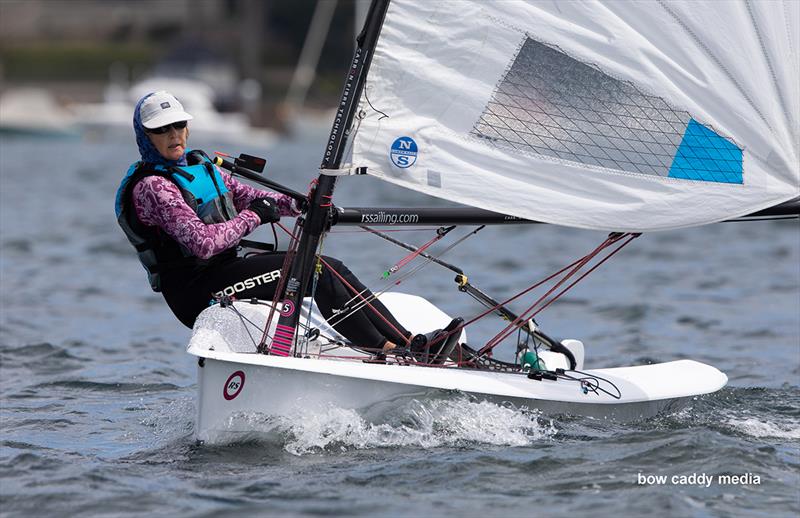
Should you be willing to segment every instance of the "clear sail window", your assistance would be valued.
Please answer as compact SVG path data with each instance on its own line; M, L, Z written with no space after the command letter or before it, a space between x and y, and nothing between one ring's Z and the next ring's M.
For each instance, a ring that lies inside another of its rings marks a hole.
M521 47L513 63L501 81L472 132L476 136L487 140L500 148L638 174L724 183L742 183L742 150L729 140L693 119L688 112L674 109L661 98L642 92L633 85L616 79L549 46L528 38Z

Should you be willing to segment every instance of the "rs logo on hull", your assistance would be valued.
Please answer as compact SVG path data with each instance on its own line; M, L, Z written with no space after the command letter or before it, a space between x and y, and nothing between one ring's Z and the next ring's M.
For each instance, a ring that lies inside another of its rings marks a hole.
M237 397L241 392L245 383L245 376L244 372L240 370L235 372L229 376L223 388L223 397L229 401Z

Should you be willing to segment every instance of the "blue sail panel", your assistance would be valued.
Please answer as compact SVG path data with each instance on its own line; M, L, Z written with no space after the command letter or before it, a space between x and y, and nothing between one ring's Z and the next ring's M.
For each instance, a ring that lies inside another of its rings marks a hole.
M710 182L743 184L742 150L730 141L692 118L688 124L669 170L668 177Z

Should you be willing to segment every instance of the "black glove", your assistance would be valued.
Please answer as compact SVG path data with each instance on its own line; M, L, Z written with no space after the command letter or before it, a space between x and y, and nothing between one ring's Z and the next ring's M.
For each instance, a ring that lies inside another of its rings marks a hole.
M279 208L273 199L269 198L259 198L252 201L248 208L248 210L255 212L259 217L262 224L279 222L280 218Z

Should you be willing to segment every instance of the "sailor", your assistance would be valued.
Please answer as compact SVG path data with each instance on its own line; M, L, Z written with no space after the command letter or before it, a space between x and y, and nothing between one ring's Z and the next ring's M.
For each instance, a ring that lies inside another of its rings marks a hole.
M146 270L153 290L161 293L172 311L185 326L192 327L198 314L216 299L226 296L242 299L254 298L273 300L286 252L264 253L242 257L237 254L237 246L242 238L263 224L278 222L282 216L295 217L300 213L293 199L283 194L257 189L238 181L212 164L204 153L188 151L189 122L193 118L173 95L164 90L145 95L135 106L133 125L141 159L130 167L117 192L116 211L119 223L137 251L139 258ZM387 351L410 343L412 336L376 298L370 302L380 316L366 307L334 324L334 328L354 344L362 347ZM328 320L353 297L353 289L371 300L372 294L338 259L323 257L339 276L324 268L314 291L315 300L324 317Z

